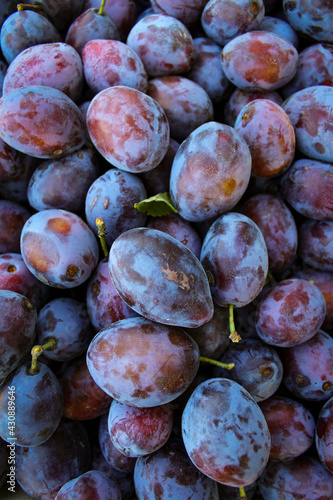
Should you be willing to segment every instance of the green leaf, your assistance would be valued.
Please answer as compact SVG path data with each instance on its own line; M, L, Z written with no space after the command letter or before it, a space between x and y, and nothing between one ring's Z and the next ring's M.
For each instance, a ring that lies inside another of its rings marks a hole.
M148 214L146 215L155 216L153 217L167 215L171 213L178 213L178 211L172 204L170 196L168 192L163 192L165 193L160 193L144 200L138 203L134 204L134 206L138 211Z

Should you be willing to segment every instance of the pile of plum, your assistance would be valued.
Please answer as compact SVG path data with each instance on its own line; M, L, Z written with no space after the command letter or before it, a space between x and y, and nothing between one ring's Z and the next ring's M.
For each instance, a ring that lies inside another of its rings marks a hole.
M238 500L333 500L333 3L325 0L28 0L27 4L4 0L0 1L0 487L3 494L21 489L32 498L46 500Z

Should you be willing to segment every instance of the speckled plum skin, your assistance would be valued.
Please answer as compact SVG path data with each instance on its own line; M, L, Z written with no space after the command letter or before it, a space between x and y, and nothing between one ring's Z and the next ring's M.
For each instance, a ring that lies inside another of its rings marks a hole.
M222 48L210 38L204 37L193 38L195 49L195 59L191 70L186 73L186 77L196 82L206 91L213 103L220 103L225 97L227 95L231 85L229 80L224 73L221 64L221 54Z
M302 500L309 500L318 499L329 500L333 495L333 481L332 474L327 471L318 460L309 455L305 454L295 459L286 462L281 461L271 462L258 481L259 491L265 499L274 500L294 500L297 498L302 498Z
M271 461L289 460L303 454L310 448L314 441L316 423L311 411L298 401L284 397L275 395L259 404L267 422L271 437L271 449L269 459Z
M109 87L121 85L134 88L144 93L146 92L148 84L147 74L140 58L129 46L122 42L117 40L90 40L84 47L82 51L83 68L86 81L89 87L96 93L97 93Z
M182 499L189 498L192 500L219 500L217 483L213 481L198 470L192 463L188 456L181 440L173 437L164 447L147 457L141 457L137 459L134 471L134 479L135 491L138 499L142 500L150 498L165 498Z
M293 126L287 114L280 105L266 99L259 99L251 102L244 106L240 112L234 125L235 130L240 134L248 145L251 153L252 161L252 174L257 176L268 177L280 175L288 169L292 162L295 154L295 134Z
M82 50L86 44L91 40L103 39L106 40L120 40L120 35L116 25L109 15L105 12L99 15L99 9L91 8L86 10L78 17L73 21L66 34L65 42L74 47L77 52L82 56Z
M185 407L182 417L182 434L186 450L194 465L202 472L216 481L229 486L239 487L248 485L257 479L263 471L268 461L271 443L268 427L262 411L252 397L244 388L234 381L223 378L214 378L202 383L193 392Z
M292 263L296 255L298 240L298 235L296 223L292 213L283 200L271 194L260 193L251 197L241 206L240 211L255 222L260 229L264 237L267 248L269 260L269 267L271 271L281 273Z
M81 58L75 49L66 43L50 43L35 45L21 52L10 65L5 76L3 87L3 94L18 88L35 85L40 85L55 88L65 93L69 98L75 102L80 98L83 85L83 68Z
M138 408L126 405L113 399L108 415L108 430L112 441L115 447L126 456L133 457L145 456L158 450L166 443L170 436L173 425L173 410L169 404L148 408Z
M21 158L17 150L11 147L7 144L0 138L0 182L7 181L16 178L22 170L22 165Z
M189 31L182 22L175 18L161 14L153 14L138 21L131 30L127 38L127 45L135 51L141 59L149 75L154 77L185 73L191 69L195 56L195 52L193 39Z
M30 217L23 227L21 234L21 252L25 263L30 271L39 279L50 286L61 288L71 288L79 285L88 279L97 264L99 256L99 248L95 236L86 223L77 215L64 210L52 209L38 212Z
M52 435L57 428L62 417L63 403L62 389L57 378L50 368L42 363L38 364L38 373L32 375L28 372L31 364L29 361L19 365L5 380L0 389L0 436L9 443L13 442L10 438L8 421L8 411L11 407L9 401L11 400L10 396L9 387L14 387L15 401L14 407L16 415L15 422L15 445L23 447L28 446L34 447L46 442Z
M325 221L319 220L307 219L299 226L299 244L298 253L305 264L317 270L332 272L333 270L333 220Z
M54 88L35 85L16 89L2 96L0 100L0 135L3 140L15 149L21 152L34 157L49 159L72 153L83 146L86 140L83 118L79 109L71 99L64 93Z
M62 41L62 37L58 31L50 21L44 16L31 10L22 10L13 13L5 20L1 28L0 37L2 53L9 65L19 53L28 48L37 44L60 42Z
M63 395L63 416L72 420L90 420L99 417L108 412L112 399L109 395L104 392L94 381L91 376L86 363L86 358L84 354L83 356L74 359L67 363L62 364L57 374L61 387Z
M200 260L202 265L209 277L211 290L214 301L221 306L232 304L236 307L242 307L253 301L263 288L268 270L268 257L266 245L262 234L257 225L248 217L234 212L230 212L219 217L210 227L203 242Z
M103 472L96 470L90 470L76 478L72 479L63 485L56 495L55 500L69 500L72 498L79 498L84 499L93 498L96 500L102 500L105 498L109 498L113 500L121 500L122 498L120 487L116 480L113 479Z
M24 225L31 215L31 212L21 204L12 201L0 199L0 253L6 253L11 252L20 253L20 236Z
M249 89L244 89L236 88L231 95L225 104L224 113L225 123L233 127L235 123L237 117L240 112L245 105L254 100L259 99L267 99L272 101L279 105L283 104L283 99L280 94L276 91L253 90Z
M194 0L182 2L179 2L179 0L151 0L151 5L154 13L168 15L178 19L187 26L190 26L194 24L199 21L203 10L208 1L209 0Z
M202 13L201 22L203 29L206 35L220 45L225 45L236 37L246 32L256 30L259 26L264 17L265 9L263 0L209 0Z
M309 269L302 269L297 272L295 276L296 277L310 281L311 279L316 286L320 289L324 296L326 303L326 312L325 319L322 326L323 330L331 332L333 329L333 273L325 271L320 271L313 269L307 268Z
M27 268L20 253L5 253L0 255L0 290L7 290L21 294L30 300L38 311L50 299L50 295L51 289L35 277Z
M268 344L283 347L289 347L298 345L304 343L315 335L325 319L326 307L324 296L317 286L310 282L297 278L281 281L273 286L264 296L261 300L257 310L256 327L259 337Z
M108 261L104 258L97 266L87 284L86 299L87 309L91 323L95 330L97 332L115 322L127 318L137 316L137 313L127 305L119 295L114 286L109 270Z
M177 327L161 325L144 318L139 317L126 319L116 322L98 333L92 341L87 352L87 366L94 380L105 392L118 401L136 407L152 407L165 404L175 399L186 390L196 375L199 365L199 350L196 344L185 331Z
M213 315L213 305L207 277L198 259L187 247L171 236L160 231L148 228L135 228L120 235L112 245L109 255L109 268L115 287L119 294L131 308L146 318L159 323L183 327L194 328L203 324L210 320Z
M226 75L234 85L240 88L247 89L251 89L274 90L282 87L292 79L296 72L298 57L297 51L293 44L274 33L261 31L253 31L240 35L225 45L222 51L222 67Z
M296 92L283 103L283 108L288 115L295 129L296 139L296 149L311 159L316 159L328 162L333 162L333 109L332 105L333 95L333 87L324 85L316 85Z
M261 402L272 396L277 390L282 382L283 372L282 362L276 350L259 339L249 338L237 343L232 343L218 360L224 363L234 363L235 365L232 370L216 368L216 376L224 377L235 381L248 391L256 402Z
M307 0L283 0L283 9L288 22L295 30L307 38L313 41L325 42L329 43L333 42L332 23L333 25L333 14L331 2L328 2L324 0L318 0L314 2Z
M281 357L284 371L283 383L292 394L297 397L309 401L325 401L333 396L333 341L332 337L322 330L318 330L315 336L303 343L292 347L283 349L281 353Z
M102 156L110 163L119 169L135 173L151 170L159 164L165 155L168 149L170 137L169 123L163 109L154 99L138 90L123 86L115 86L104 90L97 94L91 102L87 112L87 126L90 137L93 143Z
M290 168L285 174L282 179L281 188L281 192L286 201L298 212L308 218L322 220L333 220L333 164L322 162L317 160L301 159L294 162Z
M134 205L145 199L147 196L144 185L138 177L131 173L114 168L109 170L95 180L91 185L87 193L85 201L85 213L87 222L92 231L97 235L96 219L101 217L106 227L107 233L105 236L106 243L110 247L114 240L125 231L137 227L144 226L146 221L146 214L137 210Z
M36 337L37 319L37 314L36 309L30 300L26 297L16 292L9 290L0 290L0 328L1 332L0 343L1 354L0 377L0 382L22 362L24 358L28 355Z
M206 91L200 85L185 77L176 75L174 76L165 76L149 80L147 94L157 102L165 112L169 122L170 130L170 135L177 141L181 142L187 138L189 134L201 125L212 120L214 116L214 111L212 102Z
M244 193L248 185L251 173L251 153L246 143L232 127L216 122L208 122L195 129L181 145L177 151L172 166L170 178L170 195L173 203L179 213L185 220L198 222L208 220L232 209L238 202Z
M298 91L308 87L319 85L333 86L333 45L318 43L305 48L299 54L296 74L290 82L281 89L281 92L285 99Z
M333 425L333 398L330 398L323 406L320 411L318 416L315 434L315 438L316 448L321 462L332 474L333 470L333 451L332 447Z

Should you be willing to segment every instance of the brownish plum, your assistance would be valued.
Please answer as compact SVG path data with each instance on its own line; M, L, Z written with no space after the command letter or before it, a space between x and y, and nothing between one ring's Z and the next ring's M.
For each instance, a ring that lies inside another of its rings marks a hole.
M333 396L333 341L332 337L322 330L318 330L318 332L309 340L299 345L283 349L281 352L284 374L283 383L292 394L299 398L309 401L325 401Z
M187 454L181 439L172 437L164 447L146 457L141 457L137 459L134 472L134 480L135 490L138 500L143 500L149 498L168 498L179 499L190 498L193 500L218 500L217 483L199 471L192 463Z
M136 89L144 93L146 92L148 84L148 78L143 64L139 56L129 46L122 42L117 40L90 40L83 48L82 53L83 69L86 82L93 92L97 93L109 87L121 85Z
M81 58L75 49L66 43L43 43L31 47L21 52L9 66L3 84L3 92L6 93L18 88L23 87L37 85L51 87L59 90L65 93L72 101L76 102L79 100L83 86L83 68Z
M304 500L310 500L317 499L328 500L332 498L333 494L333 481L332 474L325 469L318 459L304 453L303 455L292 460L288 461L279 461L271 462L260 477L258 481L259 491L265 500L294 500L298 498Z
M212 39L218 44L223 46L236 37L244 33L258 29L260 24L264 17L265 11L264 0L209 0L202 13L201 19L201 23L206 36Z
M316 270L332 272L333 270L333 220L326 221L324 220L320 220L306 219L299 227L299 243L298 252L304 264Z
M149 76L155 77L185 73L191 69L195 56L195 52L193 39L189 31L183 23L177 19L164 14L154 14L143 18L136 23L131 30L127 38L127 45L135 51L141 59Z
M177 151L172 166L170 178L170 194L173 204L183 218L189 221L198 222L211 219L232 209L240 200L249 184L251 172L251 153L244 139L230 126L213 121L204 124L194 130L183 142Z
M240 112L234 125L235 130L240 134L248 145L251 153L252 161L252 174L261 177L268 177L280 175L288 169L292 162L295 154L295 134L293 126L287 114L282 107L272 101L265 99L259 99L251 102L244 106Z
M87 127L91 140L97 149L106 160L117 168L135 173L150 170L157 166L166 154L169 144L169 124L165 113L159 104L151 97L138 90L123 86L116 86L105 89L96 95L91 102L87 112Z
M249 218L244 215L234 212L230 212L220 216L210 227L203 242L200 260L209 279L213 299L219 306L226 306L232 304L236 307L242 307L253 301L261 291L264 286L268 270L268 254L264 238L258 226Z
M89 470L83 474L69 481L63 485L56 495L55 500L69 500L73 498L77 500L88 500L88 498L92 498L95 500L103 500L107 498L114 500L122 500L122 496L120 487L116 480L113 479L103 472L95 470Z
M297 51L293 44L279 36L273 33L264 31L252 31L240 35L226 44L222 51L222 66L226 75L231 81L235 85L240 88L247 89L253 89L274 90L282 87L290 81L294 76L296 72L298 57Z
M280 461L289 460L305 453L313 445L315 434L315 420L309 409L299 402L295 400L281 396L275 395L259 404L262 411L267 422L271 437L271 449L269 459L271 461Z
M267 248L269 260L269 267L272 272L281 273L291 265L296 256L298 241L298 235L296 223L291 211L285 203L279 198L271 194L265 194L263 193L252 196L240 207L240 211L255 222L262 232Z
M87 367L85 356L81 356L63 364L57 374L63 393L63 415L72 420L88 420L96 418L108 412L112 399L109 395L104 392L93 380Z
M194 378L199 368L199 350L197 345L185 331L177 327L161 325L144 318L139 317L121 320L100 331L93 339L87 351L87 362L88 368L93 378L98 385L113 398L122 403L137 407L151 407L163 405L175 399L186 390Z
M187 247L171 236L158 230L147 228L136 228L122 233L114 242L109 253L109 267L116 290L130 307L143 316L159 323L183 327L194 328L203 324L210 320L213 315L213 305L207 277L198 258Z
M272 287L262 298L257 309L256 326L257 332L260 338L268 344L285 348L299 345L307 341L313 337L321 326L325 318L326 308L326 303L323 295L319 288L314 284L310 282L299 278L283 280Z
M23 227L21 234L21 253L25 263L30 271L39 279L50 286L61 288L71 288L79 285L88 279L98 263L99 249L95 236L86 223L77 214L59 209L50 209L38 212L30 217Z
M312 219L327 220L333 220L333 164L304 158L296 161L293 164L283 176L281 184L281 192L286 201L298 212L307 217Z
M0 100L0 137L8 144L20 152L39 158L54 158L74 152L85 144L86 139L83 119L80 110L68 96L59 90L49 87L36 85L15 89L2 96Z
M182 417L182 434L186 450L190 458L196 467L207 476L220 483L230 486L243 487L252 483L259 477L267 465L271 443L268 427L262 411L252 397L242 386L235 382L224 378L214 378L202 383L194 390L185 407Z
M168 119L170 128L170 135L177 141L181 142L187 138L189 134L203 124L212 121L214 117L214 111L212 102L206 91L198 84L190 79L183 76L176 75L172 76L164 76L157 78L149 79L147 94L155 100L163 109Z
M333 87L326 85L317 85L297 91L284 101L283 108L288 115L295 129L296 141L296 149L304 155L309 158L326 162L333 162L333 110L331 105L333 97Z
M108 416L108 429L112 442L117 449L127 457L138 457L148 455L160 449L169 439L173 425L173 410L171 406L167 404L150 408L138 408L126 405L113 399Z

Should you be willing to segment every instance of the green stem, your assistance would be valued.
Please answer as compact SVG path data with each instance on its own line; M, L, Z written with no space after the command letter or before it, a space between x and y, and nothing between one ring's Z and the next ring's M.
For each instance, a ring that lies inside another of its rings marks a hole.
M229 304L229 321L230 333L229 337L232 342L234 342L238 343L241 339L240 335L237 332L235 327L234 318L234 308L233 304Z
M247 497L244 487L239 487L240 497L242 499L247 500Z
M97 14L99 15L103 15L104 13L105 1L107 0L101 0L101 3L100 8Z
M31 352L32 358L30 370L29 369L30 374L34 375L38 373L38 369L37 362L38 358L46 349L50 349L56 346L56 342L54 339L50 339L42 345L36 345L32 347Z
M27 4L21 3L17 5L17 9L18 11L27 10L37 11L41 11L43 10L43 6L40 4Z
M98 230L98 236L100 240L101 245L104 255L107 260L108 257L108 251L106 243L105 236L107 234L106 227L102 219L101 218L97 218L95 222L96 226Z
M220 362L216 360L200 356L200 361L205 362L218 366L218 367L230 370L234 367L234 363L226 363Z

